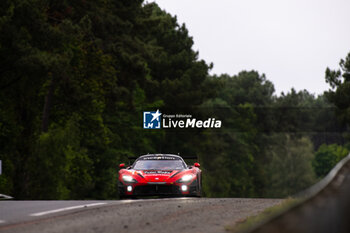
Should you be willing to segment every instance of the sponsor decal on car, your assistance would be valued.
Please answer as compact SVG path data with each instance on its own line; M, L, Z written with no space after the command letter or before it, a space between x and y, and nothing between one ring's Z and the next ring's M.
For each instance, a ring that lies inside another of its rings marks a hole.
M146 174L169 174L173 171L142 171Z
M179 158L172 157L168 156L149 156L147 157L141 158L138 160L179 160Z

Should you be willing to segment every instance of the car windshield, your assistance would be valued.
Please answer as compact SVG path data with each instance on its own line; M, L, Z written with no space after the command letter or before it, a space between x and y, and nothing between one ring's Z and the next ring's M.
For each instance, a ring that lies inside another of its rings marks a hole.
M181 160L138 160L140 161L136 161L136 163L133 168L137 170L180 170L186 168Z

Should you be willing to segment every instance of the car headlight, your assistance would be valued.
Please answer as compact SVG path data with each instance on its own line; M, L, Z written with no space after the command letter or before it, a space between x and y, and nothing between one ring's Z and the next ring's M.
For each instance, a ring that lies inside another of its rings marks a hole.
M128 183L133 183L137 182L132 176L128 175L123 175L122 177L123 181L127 182Z
M191 179L192 181L193 175L189 174L187 175L185 175L177 181L180 183L189 182Z

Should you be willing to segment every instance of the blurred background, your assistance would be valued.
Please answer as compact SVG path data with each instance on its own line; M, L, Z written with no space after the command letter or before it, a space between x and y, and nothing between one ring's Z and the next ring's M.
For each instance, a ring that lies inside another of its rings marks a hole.
M305 90L297 91L292 88L289 92L277 94L273 84L266 75L256 70L243 70L234 75L210 73L214 64L200 59L193 47L193 40L184 24L179 24L176 17L159 8L156 3L145 3L141 0L101 0L93 1L83 0L65 1L43 0L3 0L0 4L0 157L3 172L0 176L0 193L12 196L18 199L117 199L117 175L119 163L128 162L128 156L137 156L149 153L172 153L190 156L197 155L203 171L203 183L204 195L208 197L288 197L310 186L326 175L330 169L350 151L349 125L350 121L350 54L345 51L337 69L324 68L325 72L323 79L330 88L318 96ZM222 121L221 129L169 129L149 130L143 129L143 111L154 111L158 109L164 114L189 114L198 119L216 118Z

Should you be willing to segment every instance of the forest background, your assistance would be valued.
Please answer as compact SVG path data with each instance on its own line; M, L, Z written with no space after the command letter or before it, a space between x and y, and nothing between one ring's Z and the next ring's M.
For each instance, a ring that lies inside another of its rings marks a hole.
M179 25L175 17L162 10L154 3L145 3L141 0L82 0L66 1L44 0L2 0L0 4L0 156L3 168L0 177L0 193L10 195L18 199L117 199L117 164L128 161L128 156L137 156L149 153L170 153L193 156L197 155L203 171L203 183L204 195L208 197L283 197L294 194L308 187L326 175L335 164L350 152L349 124L350 120L350 54L340 61L339 70L331 70L325 67L325 81L329 83L330 89L321 95L315 96L306 90L298 91L292 89L287 93L276 95L273 84L262 74L257 71L243 71L236 75L210 75L209 71L214 66L198 58L198 52L193 50L193 41L185 25ZM222 129L174 129L144 130L142 123L142 112L158 109L167 114L190 114L199 119L215 118L222 120Z

